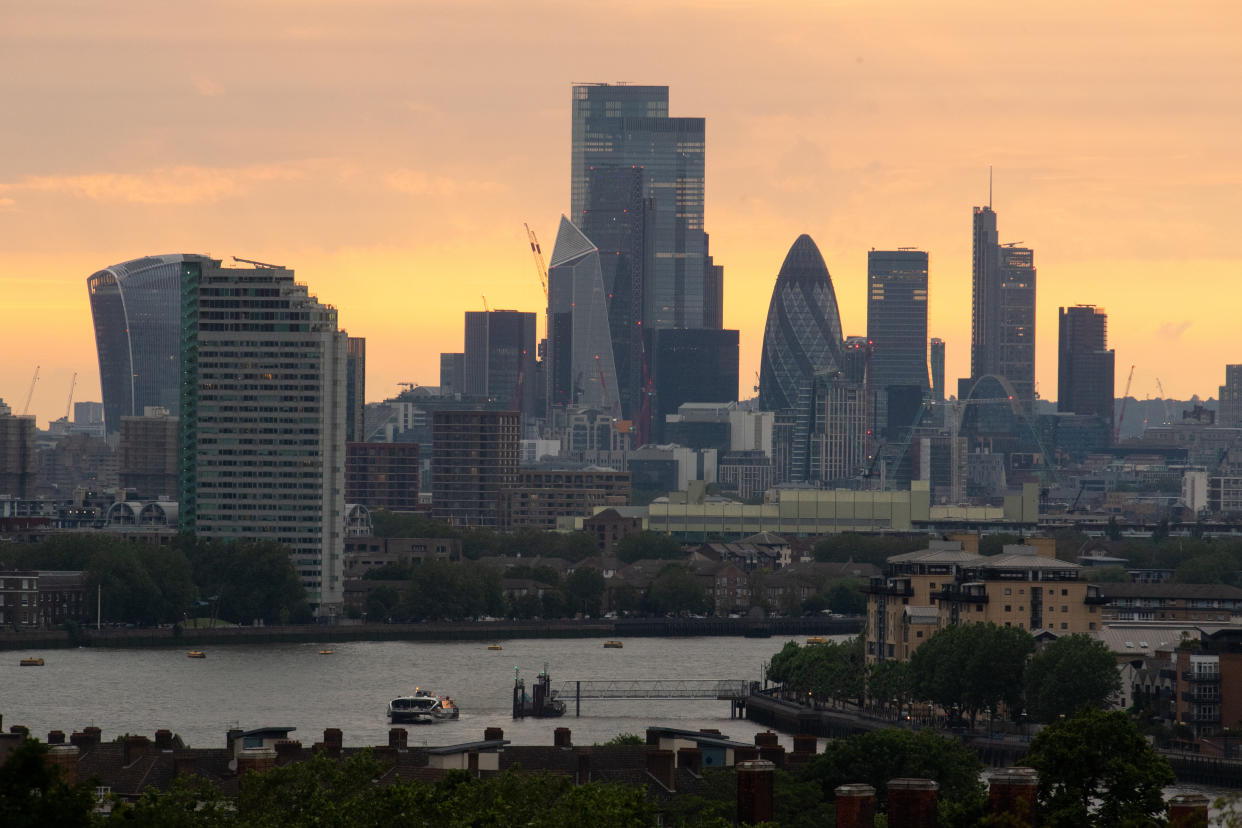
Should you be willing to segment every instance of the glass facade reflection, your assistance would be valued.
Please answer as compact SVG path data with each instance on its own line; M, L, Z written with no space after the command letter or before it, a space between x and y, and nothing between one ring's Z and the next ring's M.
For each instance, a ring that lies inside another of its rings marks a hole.
M759 405L762 410L781 411L799 407L800 396L806 396L809 410L809 389L814 375L823 372L834 373L842 367L842 331L837 302L830 275L819 249L808 235L802 234L795 242L788 253L777 276L766 321L761 359Z
M87 284L96 338L106 431L119 434L121 416L141 416L146 406L164 407L174 416L178 416L180 393L180 271L183 262L212 262L209 258L192 254L174 254L135 259L96 272L88 278Z

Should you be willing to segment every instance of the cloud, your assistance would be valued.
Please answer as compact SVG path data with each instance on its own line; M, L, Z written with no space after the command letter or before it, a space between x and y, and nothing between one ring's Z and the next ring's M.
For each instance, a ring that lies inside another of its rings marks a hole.
M1160 326L1157 330L1157 338L1161 341L1180 340L1192 323L1192 320L1183 320L1178 322L1168 322Z
M6 197L0 197L0 209L6 209L14 207L16 203L15 199Z
M248 192L253 185L266 182L295 180L306 178L305 164L255 165L233 168L216 168L187 165L155 169L137 173L94 173L71 175L28 176L15 182L0 186L0 190L61 193L100 202L174 206L216 202Z

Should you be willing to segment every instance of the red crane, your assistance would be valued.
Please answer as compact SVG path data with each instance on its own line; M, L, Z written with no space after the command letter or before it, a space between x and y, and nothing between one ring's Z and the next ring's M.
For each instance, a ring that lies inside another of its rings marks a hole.
M1119 442L1123 422L1135 367L1132 363L1123 395L1114 434L1114 444Z

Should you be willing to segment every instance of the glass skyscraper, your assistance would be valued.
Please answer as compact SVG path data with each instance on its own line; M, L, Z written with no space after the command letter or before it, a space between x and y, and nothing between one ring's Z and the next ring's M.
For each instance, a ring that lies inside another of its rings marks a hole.
M843 340L839 311L831 278L823 258L811 237L803 234L794 242L777 275L765 326L761 360L759 405L762 410L778 411L796 408L801 394L809 401L809 383L817 373L839 371L843 364L842 352Z
M959 385L959 397L963 397L978 380L988 375L1004 377L1013 387L1024 411L1030 415L1034 409L1036 277L1032 249L999 243L996 214L990 206L974 208L973 222L971 379Z
M872 344L872 383L880 390L891 385L917 385L926 390L928 386L927 355L928 261L927 252L909 249L891 251L868 251L868 274L867 337Z
M181 266L187 262L210 262L209 258L192 254L175 254L140 258L106 268L88 276L87 284L96 338L106 430L110 433L119 433L122 416L141 416L146 406L166 408L173 417L178 415L180 388L180 328Z
M718 315L719 274L710 267L704 230L705 119L668 116L668 87L590 84L573 86L572 114L571 219L590 236L589 213L599 171L642 169L643 196L650 200L647 230L642 322L645 328L711 328Z
M547 379L550 408L558 406L574 406L600 409L616 419L620 413L617 377L608 322L608 304L603 282L598 248L563 215L558 231L548 270L549 307L547 341Z
M465 311L464 342L464 387L467 395L492 399L505 407L519 411L525 417L534 417L535 381L535 341L536 317L535 313L510 310Z

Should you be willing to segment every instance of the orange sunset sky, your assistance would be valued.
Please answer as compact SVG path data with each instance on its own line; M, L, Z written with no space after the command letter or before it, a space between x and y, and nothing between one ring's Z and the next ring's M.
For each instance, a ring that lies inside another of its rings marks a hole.
M1134 363L1133 396L1156 396L1157 377L1172 397L1215 396L1227 362L1241 362L1242 4L1235 2L807 2L632 0L626 2L295 0L190 3L140 0L0 0L0 278L3 286L0 395L20 412L36 365L42 369L31 410L42 424L64 413L72 373L80 372L75 400L101 399L85 280L95 269L150 253L195 252L284 263L339 312L341 326L368 339L368 400L392 396L401 380L438 385L438 353L462 348L462 312L489 306L541 312L542 296L521 225L529 221L550 253L557 220L569 202L570 87L574 81L627 81L671 86L670 114L707 118L706 224L715 260L725 266L725 324L741 331L743 397L751 396L769 297L780 262L799 233L812 234L832 271L846 334L864 334L866 250L911 245L930 251L930 334L947 340L950 389L969 364L971 207L987 200L987 168L993 164L1001 240L1034 247L1038 272L1038 391L1055 399L1057 306L1087 302L1107 308L1119 394Z

